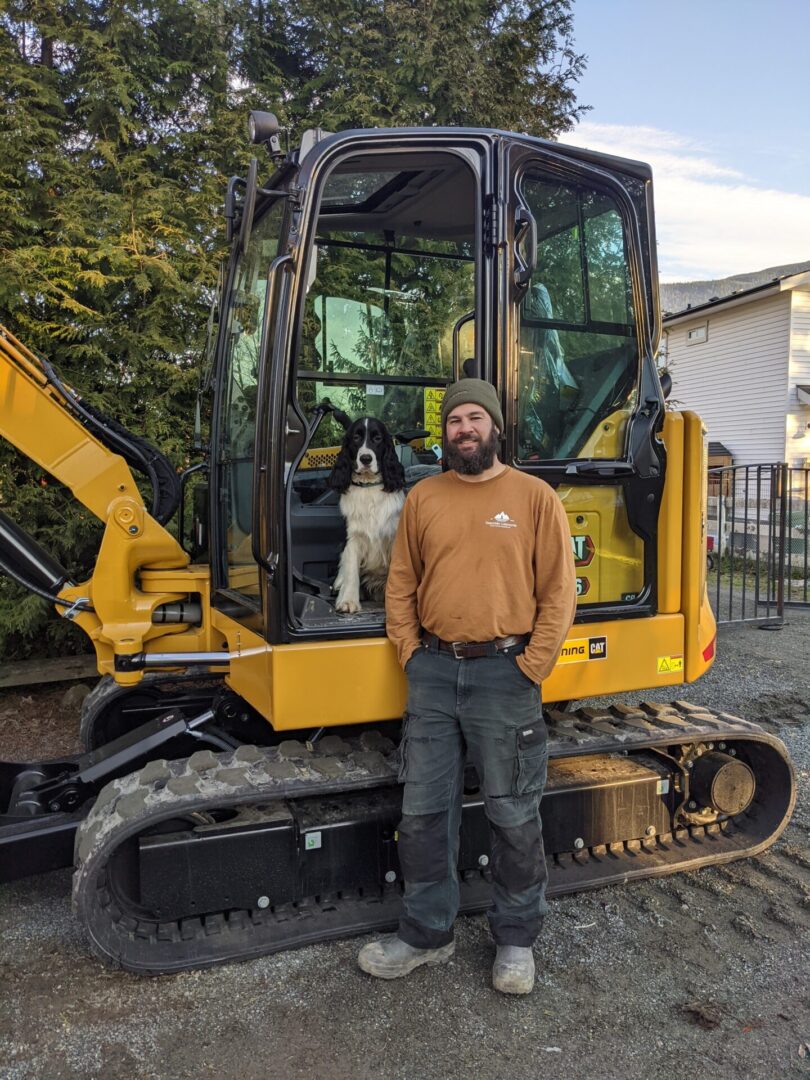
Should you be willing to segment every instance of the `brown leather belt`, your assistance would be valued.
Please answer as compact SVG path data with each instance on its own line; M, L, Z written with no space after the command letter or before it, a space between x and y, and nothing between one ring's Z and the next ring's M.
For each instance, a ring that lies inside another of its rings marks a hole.
M529 642L530 634L514 635L500 637L484 642L476 642L446 641L426 632L422 639L423 643L430 647L437 647L439 651L451 653L456 659L479 658L492 655Z

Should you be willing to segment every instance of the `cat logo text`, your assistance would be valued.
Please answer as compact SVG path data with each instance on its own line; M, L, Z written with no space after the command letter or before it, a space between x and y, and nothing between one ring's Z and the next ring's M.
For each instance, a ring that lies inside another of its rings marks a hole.
M591 660L607 659L607 640L605 636L587 638L568 640L563 645L558 662L559 664L573 663Z

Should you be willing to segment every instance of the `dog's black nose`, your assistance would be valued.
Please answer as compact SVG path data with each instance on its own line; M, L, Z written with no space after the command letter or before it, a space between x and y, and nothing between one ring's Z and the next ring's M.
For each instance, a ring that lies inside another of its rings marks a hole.
M359 459L360 463L366 466L370 465L372 461L372 455L368 454L360 454Z

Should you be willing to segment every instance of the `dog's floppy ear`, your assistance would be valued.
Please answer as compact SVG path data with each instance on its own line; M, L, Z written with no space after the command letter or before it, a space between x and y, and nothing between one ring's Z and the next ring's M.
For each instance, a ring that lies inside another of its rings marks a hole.
M343 441L342 447L327 482L329 487L343 494L347 492L351 482L354 459L349 447L349 431L347 431Z
M384 492L394 492L403 490L405 483L405 474L404 469L396 454L395 446L390 434L386 428L384 436L384 448L381 459L380 468Z

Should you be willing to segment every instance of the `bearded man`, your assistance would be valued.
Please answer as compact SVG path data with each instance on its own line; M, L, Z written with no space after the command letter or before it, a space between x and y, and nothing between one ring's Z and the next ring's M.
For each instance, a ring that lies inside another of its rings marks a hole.
M547 740L539 684L551 673L573 619L576 602L575 572L567 519L560 499L547 483L502 463L497 456L504 418L494 386L480 379L466 377L448 388L442 404L445 473L419 482L406 500L393 550L386 593L387 631L409 680L409 696L402 746L403 814L397 837L404 884L403 914L397 932L365 945L357 958L362 969L378 978L398 978L424 964L445 963L454 953L453 926L459 903L457 868L465 761L469 758L478 772L491 834L493 902L488 918L496 949L492 986L505 993L530 993L536 979L532 948L546 914L545 889L547 879L539 809L547 768Z

